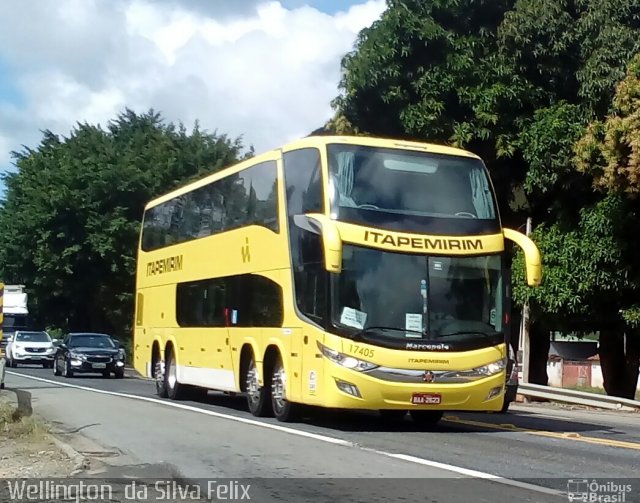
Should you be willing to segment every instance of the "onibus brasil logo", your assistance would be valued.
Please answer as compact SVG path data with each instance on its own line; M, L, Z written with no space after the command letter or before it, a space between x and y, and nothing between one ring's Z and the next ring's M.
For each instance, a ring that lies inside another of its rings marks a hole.
M631 493L632 489L631 484L625 484L614 481L608 481L604 482L593 479L569 479L567 483L567 497L570 502L579 501L577 502L618 503L625 503L627 495Z

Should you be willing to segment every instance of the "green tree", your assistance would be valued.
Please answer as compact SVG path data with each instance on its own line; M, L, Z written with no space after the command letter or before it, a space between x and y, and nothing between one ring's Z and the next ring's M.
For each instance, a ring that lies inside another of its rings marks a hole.
M16 171L5 175L6 193L0 212L0 267L4 282L26 283L31 294L33 322L45 326L56 326L71 330L89 330L104 331L128 338L132 321L136 250L144 205L151 199L188 180L217 170L236 161L242 153L241 140L204 132L196 125L190 133L181 125L166 124L154 111L139 115L127 109L104 128L88 124L78 124L66 139L46 130L39 147L14 153Z
M621 237L617 252L624 254L621 261L626 265L625 276L630 287L617 289L614 294L620 300L618 304L620 316L624 324L623 329L610 336L601 346L601 354L605 353L608 357L603 364L606 391L630 398L634 398L640 363L640 245L635 235L640 225L640 104L640 53L629 63L626 75L617 87L611 112L604 120L596 120L590 123L584 135L577 143L575 149L577 170L592 178L594 189L604 193L606 199L618 199L625 210L615 218L617 233Z

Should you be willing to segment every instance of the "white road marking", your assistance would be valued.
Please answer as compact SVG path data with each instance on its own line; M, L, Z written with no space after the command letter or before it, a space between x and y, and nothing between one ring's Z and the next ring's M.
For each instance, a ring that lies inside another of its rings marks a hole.
M566 496L564 492L536 485L501 477L497 475L430 460L410 455L390 452L364 447L356 443L324 435L316 434L297 429L276 424L272 424L259 421L221 413L158 398L146 397L82 386L8 371L8 374L47 383L96 393L148 402L180 409L260 427L274 430L302 437L309 438L336 445L355 448L388 457L420 465L436 468L466 476L480 479L551 495Z

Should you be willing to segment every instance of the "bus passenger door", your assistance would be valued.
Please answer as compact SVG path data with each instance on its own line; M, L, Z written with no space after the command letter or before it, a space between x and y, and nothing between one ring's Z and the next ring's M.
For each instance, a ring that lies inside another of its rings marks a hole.
M302 364L300 385L301 387L301 395L304 402L309 404L318 403L323 392L322 386L323 380L323 360L317 345L318 340L321 340L322 335L315 327L307 326L301 330L301 348Z
M302 362L303 358L303 346L302 342L303 338L302 329L298 328L290 328L284 327L280 329L265 329L265 332L272 331L282 340L282 346L285 353L283 356L284 360L285 368L288 373L288 383L290 387L290 393L289 398L293 401L302 401L303 397L302 388L302 383L304 378Z

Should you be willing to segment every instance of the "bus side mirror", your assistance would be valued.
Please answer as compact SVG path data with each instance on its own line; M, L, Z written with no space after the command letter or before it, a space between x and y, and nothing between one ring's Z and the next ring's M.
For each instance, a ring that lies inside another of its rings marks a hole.
M530 286L539 286L542 280L542 271L541 256L538 248L532 240L527 236L515 230L505 228L503 229L504 237L516 243L523 251L525 256L526 274L527 284Z
M342 264L342 240L337 226L335 222L325 215L313 213L305 215L296 215L294 218L296 225L321 235L324 254L324 265L326 270L331 273L340 273Z

